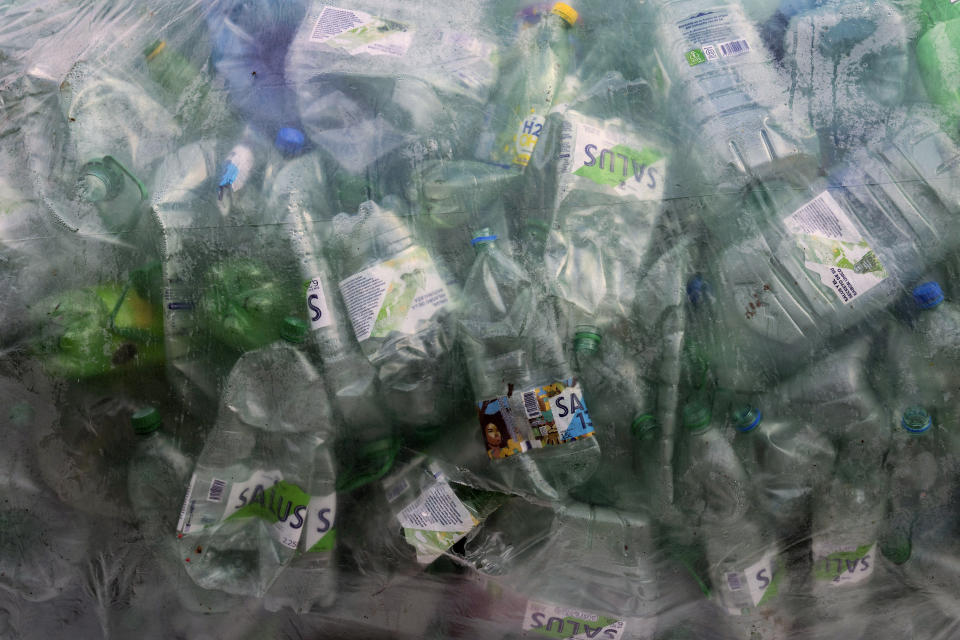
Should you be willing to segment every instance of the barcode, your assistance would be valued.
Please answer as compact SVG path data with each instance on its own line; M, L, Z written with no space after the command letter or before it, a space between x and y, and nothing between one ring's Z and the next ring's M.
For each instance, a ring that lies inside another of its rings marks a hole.
M745 53L750 51L750 48L746 40L736 40L733 41L722 43L718 45L722 56L735 55Z
M535 391L528 391L523 394L524 407L528 418L532 420L532 419L541 417L541 414L537 400L537 396Z
M742 584L740 580L739 574L735 573L727 573L727 581L729 586L731 590L736 591L740 590L742 588Z
M224 489L226 485L225 481L213 478L208 492L207 501L220 502L222 499Z

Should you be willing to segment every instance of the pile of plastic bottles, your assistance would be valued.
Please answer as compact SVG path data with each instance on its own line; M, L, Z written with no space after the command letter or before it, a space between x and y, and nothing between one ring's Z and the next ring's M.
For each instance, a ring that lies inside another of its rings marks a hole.
M583 0L570 1L280 0L8 0L0 6L0 417L6 444L0 458L0 638L266 638L944 639L960 637L960 7L949 0Z

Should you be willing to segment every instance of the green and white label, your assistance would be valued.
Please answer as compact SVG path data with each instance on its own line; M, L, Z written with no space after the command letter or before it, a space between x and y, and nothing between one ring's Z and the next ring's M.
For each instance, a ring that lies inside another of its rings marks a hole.
M246 480L238 482L212 477L208 480L199 481L196 474L192 477L178 525L178 531L185 535L199 532L220 522L250 518L260 519L270 524L270 532L278 542L291 549L296 549L306 521L310 497L298 486L284 481L281 472L277 470L270 471L256 470ZM230 493L224 502L224 494L228 488Z
M601 189L643 200L662 200L666 160L662 152L625 128L620 120L604 122L584 116L574 111L568 111L565 116L561 132L561 142L558 169L560 173L559 197L561 201L575 188L584 188L583 181L588 180Z
M306 529L304 536L304 548L307 553L314 552L330 551L334 548L336 537L335 519L336 515L336 493L322 496L314 496L310 498L307 512Z
M876 543L866 543L853 548L831 548L827 545L819 544L814 540L813 549L814 560L813 573L816 581L834 586L843 586L852 585L865 581L871 577L876 561Z
M522 628L526 637L587 639L600 638L607 640L620 640L625 632L627 623L620 619L574 608L555 605L534 600L528 600Z
M342 49L351 55L365 54L372 55L386 55L398 57L405 55L413 40L414 30L411 26L403 23L376 17L361 11L325 6L322 10L310 34L311 41Z
M301 488L293 484L285 482L279 470L269 471L258 470L253 473L247 481L233 483L222 520L249 518L259 518L271 524L271 532L276 540L290 549L297 549L306 519L306 513L310 498Z
M403 528L406 540L416 549L418 562L427 564L433 561L468 533L478 522L459 499L446 481L439 481L402 509L397 515L397 519Z
M449 300L447 289L426 249L421 247L411 247L392 258L379 263L340 282L339 285L357 340L361 342L370 338L384 337L393 332L412 334L416 332L420 323L428 320L447 304Z
M828 191L824 191L784 220L785 225L789 232L795 235L797 244L804 253L804 263L806 268L818 274L822 283L832 289L844 304L848 304L859 296L881 283L888 275L876 254L857 230L846 213Z

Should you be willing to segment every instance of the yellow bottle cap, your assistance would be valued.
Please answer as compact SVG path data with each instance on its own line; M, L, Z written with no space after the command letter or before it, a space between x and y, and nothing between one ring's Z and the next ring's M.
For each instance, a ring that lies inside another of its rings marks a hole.
M557 2L552 8L551 13L559 16L571 26L574 25L578 18L578 12L570 6L562 2Z

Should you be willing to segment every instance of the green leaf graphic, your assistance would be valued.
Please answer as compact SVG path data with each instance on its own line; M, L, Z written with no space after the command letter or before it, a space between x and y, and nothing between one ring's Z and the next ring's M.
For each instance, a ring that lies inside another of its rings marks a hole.
M597 161L591 165L584 165L575 171L574 175L587 178L601 185L615 186L629 180L636 179L636 173L640 171L640 167L648 167L663 157L659 151L649 148L645 148L638 151L622 145L617 145L610 150L613 154L605 153L597 156ZM628 159L626 170L626 176L624 176L624 158Z

